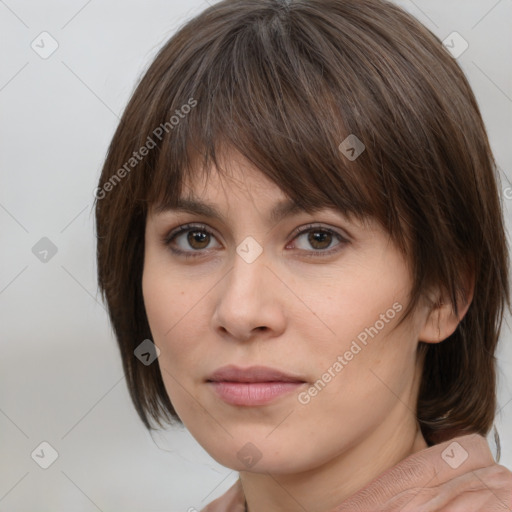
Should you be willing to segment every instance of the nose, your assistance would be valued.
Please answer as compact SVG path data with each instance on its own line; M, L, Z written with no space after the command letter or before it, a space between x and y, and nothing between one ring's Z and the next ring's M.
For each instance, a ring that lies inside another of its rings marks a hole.
M256 336L275 337L280 335L284 331L286 318L283 309L284 305L283 296L286 292L286 287L270 267L264 253L249 263L236 252L233 261L233 266L216 288L218 293L212 320L214 329L225 337L229 335L233 340L246 341Z

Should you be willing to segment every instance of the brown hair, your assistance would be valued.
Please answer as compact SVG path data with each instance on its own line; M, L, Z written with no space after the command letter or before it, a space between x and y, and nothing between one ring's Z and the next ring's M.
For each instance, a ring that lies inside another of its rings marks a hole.
M159 52L135 90L113 137L98 185L96 207L98 280L120 348L128 387L135 406L146 427L152 428L148 419L179 420L165 390L158 364L144 365L133 355L136 347L151 335L144 307L141 284L143 265L145 220L150 205L175 203L181 194L183 179L217 161L223 147L235 148L304 209L333 206L349 216L377 218L412 264L414 283L404 321L430 286L442 285L452 299L456 315L461 294L467 287L467 269L475 272L474 295L469 309L452 336L438 344L419 343L424 367L416 414L428 444L473 431L486 436L493 423L496 407L496 382L495 353L505 305L509 305L508 254L498 191L496 168L477 102L461 69L436 36L399 7L381 0L224 0L210 7L182 27ZM351 160L338 147L352 133L366 146L359 158Z

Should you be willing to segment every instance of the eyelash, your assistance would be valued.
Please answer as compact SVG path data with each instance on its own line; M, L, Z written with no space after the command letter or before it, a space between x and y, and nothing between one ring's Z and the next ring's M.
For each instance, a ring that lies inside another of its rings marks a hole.
M163 242L175 254L189 258L201 257L208 250L199 250L185 251L171 247L172 242L180 235L191 231L202 232L206 233L215 237L214 233L204 224L186 224L174 230L163 238ZM326 250L316 250L310 251L310 254L305 254L306 257L324 257L335 253L339 251L341 246L346 245L349 241L339 233L331 229L315 224L309 224L295 229L292 234L292 241L301 235L313 231L327 233L337 238L340 243L333 248Z

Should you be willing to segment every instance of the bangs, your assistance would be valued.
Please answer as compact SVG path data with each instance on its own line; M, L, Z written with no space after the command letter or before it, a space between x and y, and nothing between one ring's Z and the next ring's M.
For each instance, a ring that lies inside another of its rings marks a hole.
M169 81L176 82L176 93L171 105L159 98L162 119L167 112L188 111L162 139L159 155L149 180L145 198L149 205L173 207L181 196L184 182L191 183L203 172L208 176L213 164L219 172L226 173L221 164L227 152L234 149L278 186L284 193L305 210L327 206L336 208L348 217L354 216L363 221L370 215L384 221L386 208L383 199L383 185L368 154L371 150L372 136L356 117L363 109L351 91L363 85L354 83L357 73L344 74L332 72L333 64L325 61L325 47L322 52L318 46L320 39L325 46L325 37L310 30L279 11L269 14L267 10L260 19L241 21L240 25L222 36L216 35L214 45L207 41L193 59L187 59L186 52L171 67ZM355 137L364 144L352 148ZM352 65L346 60L334 68ZM196 103L190 110L184 106Z

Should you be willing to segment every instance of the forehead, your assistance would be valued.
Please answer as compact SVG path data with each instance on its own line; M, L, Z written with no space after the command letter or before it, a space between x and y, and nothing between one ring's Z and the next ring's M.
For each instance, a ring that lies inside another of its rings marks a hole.
M228 224L243 214L243 207L255 209L266 224L270 227L296 215L305 214L314 215L318 213L333 215L359 227L374 228L375 220L369 215L348 210L335 202L323 191L313 186L304 186L304 173L312 171L286 170L287 176L283 177L279 173L262 171L234 147L221 144L207 165L199 156L190 160L187 167L178 172L179 179L177 185L160 191L155 201L150 201L150 216L162 214L188 213L216 220ZM274 175L278 181L273 181Z
M325 208L321 203L314 207L306 207L299 204L287 195L275 184L259 171L250 170L250 174L245 174L240 168L237 172L237 176L221 176L216 168L207 178L203 175L200 179L197 175L193 181L189 179L181 194L177 199L157 204L154 209L155 214L172 211L183 212L201 215L218 220L225 221L224 210L232 205L234 196L244 194L239 204L245 205L254 202L254 196L263 197L266 208L264 214L270 224L275 224L286 218L302 212L312 213ZM247 181L242 176L249 177Z
M258 192L286 198L286 195L277 184L272 181L266 174L234 148L230 147L221 147L220 152L215 155L215 159L201 165L197 159L190 164L187 171L182 174L182 193L197 196L203 196L207 194L211 196L219 194L226 190L229 194L245 193L249 195Z
M218 165L211 164L208 168L196 166L192 167L189 172L184 174L181 189L179 196L156 204L154 210L156 214L167 211L181 211L198 214L224 221L221 210L228 208L235 202L239 200L239 204L254 204L255 200L264 204L266 216L271 223L276 223L285 218L298 213L306 211L312 212L322 209L325 205L319 203L315 206L307 206L301 205L285 193L282 189L255 166L250 163L239 153L233 150L223 152Z

